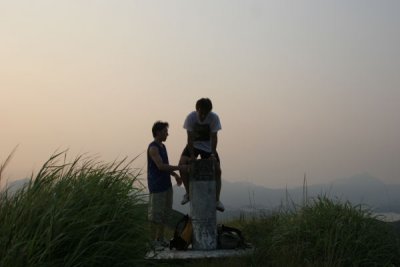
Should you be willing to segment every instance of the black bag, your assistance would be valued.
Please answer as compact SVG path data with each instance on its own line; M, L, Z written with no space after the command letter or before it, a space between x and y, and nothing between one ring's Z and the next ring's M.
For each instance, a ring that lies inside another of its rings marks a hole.
M192 240L192 233L193 231L191 218L187 215L185 215L177 224L175 230L173 239L170 240L169 248L171 249L175 248L177 250L187 250L188 246L191 244Z
M241 232L239 229L223 225L224 224L219 224L218 226L217 224L218 240L218 248L221 249L228 249L245 248L248 246L245 242Z

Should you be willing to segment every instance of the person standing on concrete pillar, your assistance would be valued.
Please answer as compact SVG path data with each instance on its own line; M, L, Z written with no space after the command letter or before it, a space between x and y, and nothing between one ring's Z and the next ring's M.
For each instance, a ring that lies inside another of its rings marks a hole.
M147 169L147 177L149 193L148 218L150 222L150 232L154 247L167 246L170 244L164 240L164 231L165 225L170 215L172 208L173 192L172 190L171 175L175 177L177 185L180 186L182 183L181 177L173 171L180 170L178 171L188 172L188 165L183 165L177 166L169 165L167 150L163 142L165 142L168 136L168 123L166 122L156 121L152 128L152 132L154 139L148 146L147 155L147 160L148 164Z
M182 153L179 164L182 165L187 165L191 160L195 160L199 155L203 159L211 159L215 161L216 190L217 194L216 198L217 200L216 206L218 211L224 211L224 206L220 200L221 184L221 174L220 159L217 152L218 136L217 134L221 127L220 119L216 113L212 112L212 103L210 99L206 98L201 98L196 103L196 111L191 112L186 118L184 123L184 127L187 131L187 144ZM189 196L189 189L188 172L183 169L180 173L186 192L181 202L182 206L183 205L190 201Z

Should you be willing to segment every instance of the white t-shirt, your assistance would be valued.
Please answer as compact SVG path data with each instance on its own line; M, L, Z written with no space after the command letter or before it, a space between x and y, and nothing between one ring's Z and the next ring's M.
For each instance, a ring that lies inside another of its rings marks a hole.
M209 112L209 113L202 123L200 121L197 112L193 111L187 116L183 127L188 131L192 132L194 136L194 142L193 144L195 148L211 153L212 152L210 136L211 133L215 133L222 129L221 124L219 118L217 114L213 112Z

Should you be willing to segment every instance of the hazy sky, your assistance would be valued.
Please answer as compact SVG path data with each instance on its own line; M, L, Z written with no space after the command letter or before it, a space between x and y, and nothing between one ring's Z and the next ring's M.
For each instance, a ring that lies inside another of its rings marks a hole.
M0 162L4 161L14 147L19 146L3 177L11 180L28 176L57 150L68 149L71 157L87 152L107 161L127 156L132 158L145 151L152 138L151 127L156 119L170 122L170 136L166 143L171 163L176 164L186 141L186 134L182 126L186 115L193 110L196 100L201 97L211 97L215 112L219 114L223 128L219 135L219 153L222 161L223 179L234 181L242 180L271 187L302 185L303 174L307 172L309 184L325 182L366 172L387 182L397 182L400 177L400 0L281 1L219 0L202 1L64 0L11 1L0 0ZM146 157L142 154L133 166L140 168L145 166Z

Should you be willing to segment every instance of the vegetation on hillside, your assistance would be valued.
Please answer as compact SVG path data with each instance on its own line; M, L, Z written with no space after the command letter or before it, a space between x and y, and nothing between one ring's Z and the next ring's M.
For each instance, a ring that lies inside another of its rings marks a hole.
M369 209L359 206L354 206L348 202L343 203L320 196L304 206L290 211L282 211L272 216L250 221L238 222L257 248L253 259L256 267L268 261L268 266L400 266L400 255L399 236L392 226L374 217Z
M147 244L146 208L144 204L142 191L138 185L137 173L131 170L127 162L124 166L124 161L107 164L80 157L71 163L60 162L64 153L52 157L44 165L37 175L31 179L29 183L12 195L7 191L2 191L0 195L0 266L119 266L135 266L143 264L145 250L142 244Z
M101 163L94 160L80 157L70 163L65 162L65 153L60 153L50 158L35 177L31 178L30 182L13 194L6 190L0 193L0 266L131 266L160 265L161 262L144 260L147 248L148 239L145 196L138 178L139 174L131 169L130 162ZM304 201L303 205L294 209L283 209L270 216L261 216L233 221L226 224L241 229L248 242L254 244L255 250L251 256L239 259L205 260L162 263L171 266L218 266L222 265L237 266L400 266L400 254L399 235L392 226L375 218L369 210L363 207L337 201L322 196L309 201Z

